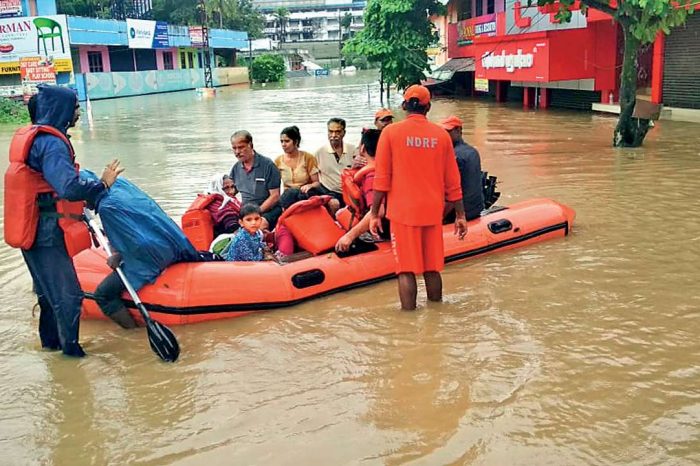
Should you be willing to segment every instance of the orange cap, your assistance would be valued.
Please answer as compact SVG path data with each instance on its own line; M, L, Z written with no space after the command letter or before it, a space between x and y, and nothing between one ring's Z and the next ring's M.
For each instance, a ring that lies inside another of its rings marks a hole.
M384 108L379 109L375 114L375 120L384 119L382 118L389 117L394 117L393 112L392 114L391 110Z
M411 100L409 99L416 98L419 104L424 106L429 104L431 99L430 91L425 87L421 85L412 85L405 90L403 94L403 99L405 103Z
M453 115L441 121L440 125L446 130L449 131L457 127L463 127L462 120L456 116Z

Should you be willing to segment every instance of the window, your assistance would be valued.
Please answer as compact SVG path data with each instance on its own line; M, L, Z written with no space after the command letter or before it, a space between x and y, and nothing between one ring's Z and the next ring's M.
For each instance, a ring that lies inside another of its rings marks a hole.
M88 51L87 54L89 68L89 72L93 73L102 72L104 71L104 68L102 58L102 51Z
M495 0L487 0L487 14L491 14L495 13Z
M181 69L185 69L188 67L187 64L187 54L184 52L183 51L180 55Z
M472 0L459 0L457 7L457 21L461 21L467 19L469 19L473 16L471 15L472 9Z
M188 57L189 68L195 68L194 61L194 56L193 52L189 52L187 53Z
M165 70L170 70L174 69L173 62L173 56L172 52L168 51L164 52L163 53L163 65Z
M483 0L476 0L475 17L478 17L483 15L484 13L484 8L483 10L484 5L483 4Z

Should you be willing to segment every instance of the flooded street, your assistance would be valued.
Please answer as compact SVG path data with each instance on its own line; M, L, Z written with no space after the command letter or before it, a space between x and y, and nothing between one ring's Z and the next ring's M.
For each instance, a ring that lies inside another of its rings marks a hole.
M501 205L538 197L552 198L577 210L573 233L566 238L472 259L445 268L445 303L423 305L414 313L400 312L395 280L331 296L279 311L202 324L173 327L183 351L176 365L163 364L151 353L144 329L128 333L107 322L83 322L80 335L88 357L77 362L40 349L30 278L19 252L0 244L0 448L4 453L0 464L296 465L599 464L700 464L700 229L700 125L660 121L640 149L619 151L609 147L615 119L590 113L552 110L535 112L483 101L437 99L429 116L434 121L455 113L464 120L464 138L480 150L483 168L500 177ZM221 88L216 99L202 100L191 92L94 102L92 129L85 118L72 133L80 164L99 173L108 160L118 156L126 167L125 176L150 193L176 221L215 171L228 171L234 161L228 139L233 130L250 129L257 151L272 158L280 154L280 129L293 123L301 128L303 150L312 151L326 141L325 121L336 115L348 120L347 142L357 143L362 126L369 126L379 105L378 86L369 75L292 80L279 88ZM0 168L4 173L12 127L0 127ZM418 303L425 303L425 291L420 286ZM391 104L398 113L399 96Z

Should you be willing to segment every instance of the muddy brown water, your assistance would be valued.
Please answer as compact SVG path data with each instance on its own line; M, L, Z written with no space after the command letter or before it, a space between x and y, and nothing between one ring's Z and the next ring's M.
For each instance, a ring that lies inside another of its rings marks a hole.
M181 360L173 365L161 364L148 348L144 331L125 332L105 322L83 322L80 335L89 356L80 362L39 350L30 279L18 251L0 245L0 464L163 464L366 465L521 464L697 464L700 460L700 228L700 125L660 121L640 150L616 151L609 146L614 119L599 115L551 110L536 112L468 100L437 100L430 115L433 120L455 113L465 120L465 138L479 148L484 168L499 177L503 205L535 197L549 197L572 206L578 216L571 236L450 266L445 270L445 303L422 305L416 313L400 313L395 281L311 301L300 306L235 319L174 328L182 348ZM126 176L150 193L176 219L214 171L228 171L233 161L227 138L235 129L250 129L258 151L269 156L279 155L279 129L293 123L302 128L302 149L313 150L325 141L325 120L334 115L348 119L348 140L354 143L380 103L372 75L293 80L280 87L224 89L214 100L201 100L192 92L95 102L92 128L84 121L72 132L82 166L98 171L111 158L120 157L127 168ZM1 127L0 146L5 152L13 127Z

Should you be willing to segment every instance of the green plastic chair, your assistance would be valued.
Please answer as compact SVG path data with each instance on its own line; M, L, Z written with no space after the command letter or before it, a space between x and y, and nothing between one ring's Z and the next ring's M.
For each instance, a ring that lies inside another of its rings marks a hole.
M59 23L51 19L43 17L39 17L32 20L37 30L37 54L40 54L40 45L39 40L41 40L43 44L44 54L48 55L46 44L46 39L51 39L52 51L55 51L55 45L54 41L57 36L61 41L62 53L65 53L65 48L62 35L62 29Z

